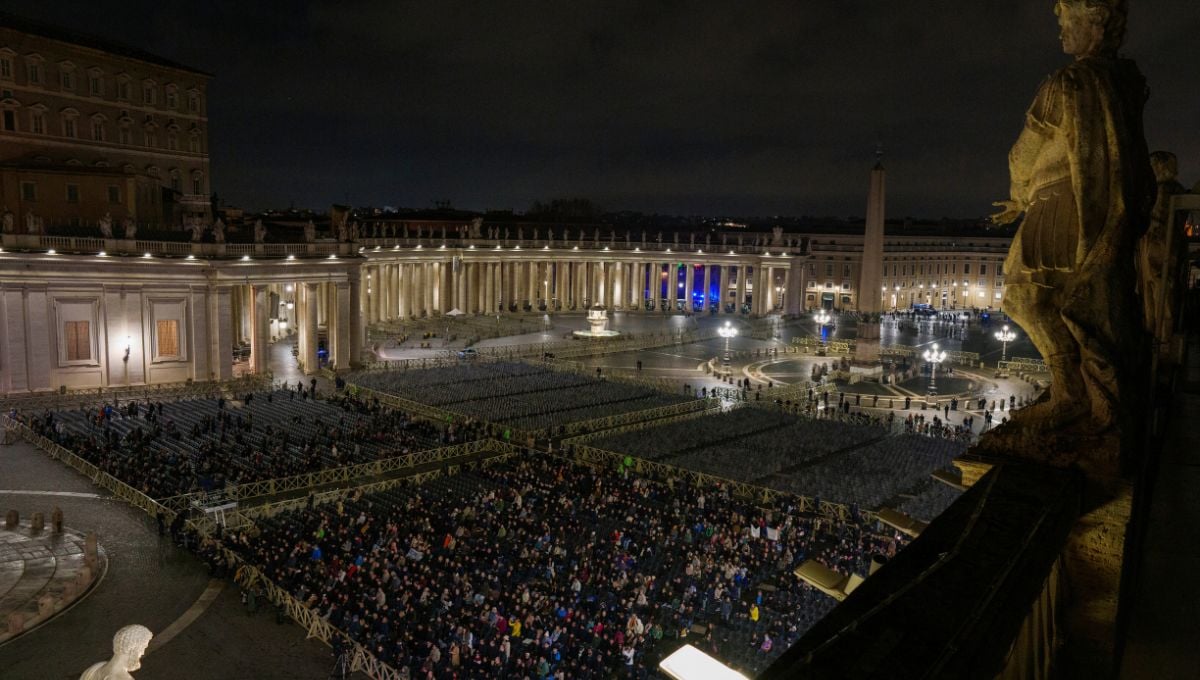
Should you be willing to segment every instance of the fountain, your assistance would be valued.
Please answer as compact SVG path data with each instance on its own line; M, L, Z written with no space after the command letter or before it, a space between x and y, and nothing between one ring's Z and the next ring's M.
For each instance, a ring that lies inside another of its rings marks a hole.
M589 338L611 338L619 335L619 332L607 329L608 321L606 308L602 305L597 304L588 311L587 320L590 326L589 330L580 330L574 331L574 335L578 337Z

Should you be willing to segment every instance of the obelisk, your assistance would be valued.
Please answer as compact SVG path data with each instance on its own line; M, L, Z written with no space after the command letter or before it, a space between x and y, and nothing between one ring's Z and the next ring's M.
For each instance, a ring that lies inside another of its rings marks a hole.
M877 161L870 174L870 179L863 249L857 295L857 310L863 317L858 324L854 362L864 364L874 364L880 361L880 332L879 315L883 311L881 286L882 282L886 174L882 162L882 147L876 151Z

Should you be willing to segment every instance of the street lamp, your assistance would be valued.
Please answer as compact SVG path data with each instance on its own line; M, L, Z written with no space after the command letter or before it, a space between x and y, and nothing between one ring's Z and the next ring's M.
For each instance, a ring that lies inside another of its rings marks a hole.
M724 325L718 329L718 334L725 339L723 362L725 370L728 372L731 359L729 342L731 338L736 337L738 333L737 328L733 327L730 321L726 321Z
M823 309L814 316L814 319L818 325L818 330L829 324L831 320L831 316Z
M923 356L924 360L931 365L931 375L929 389L929 394L936 395L936 370L938 365L946 359L947 353L939 350L939 345L934 342L932 349L924 351Z
M994 337L998 340L1002 342L1002 357L1001 362L1006 362L1006 348L1008 343L1014 341L1017 337L1015 332L1011 331L1009 325L1004 325L1001 331L994 333Z

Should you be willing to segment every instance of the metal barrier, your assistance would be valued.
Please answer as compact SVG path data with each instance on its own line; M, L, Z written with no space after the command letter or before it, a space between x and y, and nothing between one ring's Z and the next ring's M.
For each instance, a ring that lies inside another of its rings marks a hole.
M62 446L36 433L25 423L7 416L3 416L5 432L15 432L22 438L47 453L50 457L63 462L88 478L95 484L111 492L113 496L142 510L153 517L161 514L166 522L172 521L176 513L158 502Z
M1043 360L1027 358L1014 358L1006 361L1001 361L997 362L997 370L1004 371L1012 371L1030 373L1047 373L1048 369Z
M251 375L229 381L217 382L187 382L70 390L64 393L53 393L9 394L0 398L0 408L24 410L31 409L53 409L105 403L122 400L179 399L216 396L224 392L256 391L271 387L271 376L267 375Z
M793 501L800 512L811 512L842 521L849 520L852 514L850 507L844 504L816 500L812 498L713 475L664 463L644 459L580 444L572 449L571 456L578 462L601 468L623 465L626 458L632 459L635 472L656 475L666 478L684 478L697 485L719 486L727 489L734 495L757 502L770 503L785 499ZM869 521L875 521L877 514L873 511L858 510L859 516Z
M225 487L222 491L224 497L233 501L243 502L249 499L264 497L297 490L314 488L335 484L349 484L397 471L469 457L491 450L489 438L460 444L424 450L400 456L354 465L327 469L288 477L276 478ZM159 502L176 511L182 511L208 496L203 491L166 498Z

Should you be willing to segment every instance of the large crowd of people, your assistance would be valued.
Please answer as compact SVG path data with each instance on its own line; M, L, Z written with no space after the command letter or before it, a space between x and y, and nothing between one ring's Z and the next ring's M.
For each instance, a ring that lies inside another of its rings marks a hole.
M485 434L483 426L471 422L439 424L418 420L374 402L343 395L326 401L312 398L301 388L244 394L240 400L203 398L163 402L134 401L62 411L45 411L25 419L34 431L54 441L152 498L163 498L199 490L209 491L236 484L289 476L394 457L447 444L475 439Z
M831 608L834 601L795 579L790 571L807 559L816 559L839 572L866 574L872 554L894 554L904 538L875 532L863 521L840 522L800 513L786 503L765 508L735 500L722 490L574 464L557 457L530 452L521 457L426 484L321 505L259 522L260 535L234 534L228 541L269 577L410 678L580 678L649 677L661 657L688 641L745 670L763 668Z

